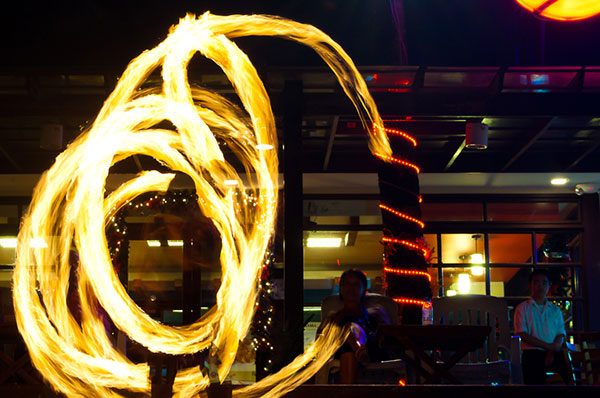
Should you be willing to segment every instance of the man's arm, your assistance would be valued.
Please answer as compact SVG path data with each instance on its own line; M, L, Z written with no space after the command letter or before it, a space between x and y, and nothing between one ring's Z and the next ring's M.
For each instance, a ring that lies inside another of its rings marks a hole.
M547 343L525 332L517 333L526 344L533 346L542 348L548 351L559 351L562 345L562 339L565 335L560 335L556 337L555 341L552 343Z
M565 334L561 334L557 335L553 343L552 342L554 350L555 351L560 351L562 348L564 342L565 336L566 338Z

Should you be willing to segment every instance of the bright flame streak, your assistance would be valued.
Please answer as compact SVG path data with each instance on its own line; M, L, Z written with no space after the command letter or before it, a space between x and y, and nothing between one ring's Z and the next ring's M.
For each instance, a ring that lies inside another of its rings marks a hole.
M188 14L159 46L143 53L130 63L91 127L58 156L54 165L43 175L34 192L30 207L19 233L13 291L17 323L35 366L58 391L73 397L120 397L119 389L149 394L148 365L133 363L113 348L97 315L96 301L104 308L119 329L151 351L176 355L194 353L211 346L211 353L220 359L219 378L223 380L234 360L239 341L246 335L252 319L262 261L274 226L277 192L278 163L277 151L264 149L277 147L275 123L266 91L249 59L228 39L251 35L278 36L297 41L313 48L331 68L356 108L363 124L371 136L369 145L372 151L388 157L392 153L386 135L373 133L367 126L383 124L365 83L348 56L336 42L314 27L271 16L216 16L206 13L198 19ZM179 327L166 326L152 319L132 301L113 270L105 236L105 227L120 208L142 193L166 190L174 175L154 171L142 173L105 197L104 192L106 178L112 164L136 154L150 155L172 170L187 174L194 182L201 212L212 220L221 237L222 249L220 258L223 275L216 306L193 324ZM234 394L277 396L287 392L313 375L346 339L348 331L331 325L310 349L281 371ZM188 86L187 65L196 51L215 62L227 76L239 97L243 110L216 94ZM73 243L80 255L78 290L81 302L81 325L76 322L66 305L70 271L69 251ZM175 397L190 397L208 387L208 379L196 367L178 371L174 385ZM249 179L247 186L232 166L225 161L217 139L224 141L242 164ZM139 90L147 77L157 68L162 70L163 86L155 89ZM34 237L48 237L47 248L35 247ZM174 131L155 128L165 119L175 126ZM256 206L244 205L250 195L255 199ZM228 186L221 182L236 180L238 185Z

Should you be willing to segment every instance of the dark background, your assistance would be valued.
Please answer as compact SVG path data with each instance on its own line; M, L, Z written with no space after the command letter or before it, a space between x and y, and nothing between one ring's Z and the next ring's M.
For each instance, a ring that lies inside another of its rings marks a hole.
M405 17L405 42L409 65L472 66L541 66L600 65L600 17L574 22L541 21L511 0L332 0L310 1L303 0L281 1L187 1L181 0L111 1L73 0L53 2L33 0L3 3L0 13L0 45L2 50L1 67L49 67L53 66L110 67L121 69L144 49L153 47L165 38L169 27L187 12L200 14L207 10L217 14L248 13L266 13L278 15L317 26L338 41L358 65L397 65L401 63L398 29L392 16L392 5L403 5ZM279 39L249 38L236 40L257 64L277 66L298 65L321 65L321 61L310 51Z

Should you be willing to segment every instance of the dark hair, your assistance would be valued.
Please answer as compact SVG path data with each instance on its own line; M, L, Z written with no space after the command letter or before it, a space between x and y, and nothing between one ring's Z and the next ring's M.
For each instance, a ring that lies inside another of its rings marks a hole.
M348 277L353 276L359 279L363 287L363 292L364 290L363 297L368 287L368 283L366 275L360 270L356 268L352 268L345 271L344 271L340 277L339 283L340 289L340 294L339 292L340 299L344 300L343 299L341 291L341 287L343 283Z
M535 275L540 275L544 276L547 280L549 282L550 282L550 278L548 272L544 269L538 269L540 268L536 269L529 275L529 283L531 283Z

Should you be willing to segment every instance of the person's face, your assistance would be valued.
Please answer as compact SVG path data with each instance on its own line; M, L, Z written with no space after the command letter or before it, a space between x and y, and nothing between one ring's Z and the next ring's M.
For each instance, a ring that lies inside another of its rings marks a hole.
M344 301L349 302L359 302L364 294L364 290L363 285L360 279L352 274L347 277L345 277L343 282L340 287L340 291Z
M537 298L545 298L549 290L549 282L547 278L543 275L536 274L538 275L534 275L531 281L530 286L532 297Z

